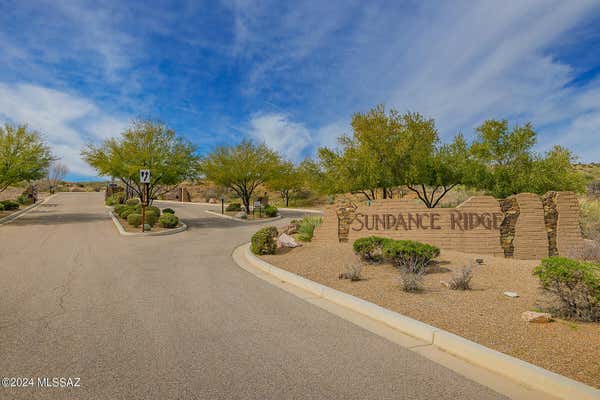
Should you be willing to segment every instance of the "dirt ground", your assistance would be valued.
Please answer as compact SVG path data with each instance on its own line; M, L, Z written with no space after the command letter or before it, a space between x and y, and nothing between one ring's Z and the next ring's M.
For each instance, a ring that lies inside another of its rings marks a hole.
M483 345L593 386L600 389L600 324L575 322L557 319L553 322L546 324L527 323L520 318L523 311L538 310L542 297L537 278L530 274L537 261L512 260L442 250L438 266L424 277L425 291L418 293L407 293L400 290L399 273L391 264L367 265L362 270L363 280L356 282L338 279L339 274L346 271L349 264L358 263L359 259L353 252L350 244L320 242L307 244L293 250L285 249L274 255L262 257L268 262L310 279L467 338ZM447 289L439 281L449 281L453 271L471 263L476 258L484 258L484 264L475 266L471 291L456 291ZM519 298L510 298L502 294L506 291L513 291L519 293Z

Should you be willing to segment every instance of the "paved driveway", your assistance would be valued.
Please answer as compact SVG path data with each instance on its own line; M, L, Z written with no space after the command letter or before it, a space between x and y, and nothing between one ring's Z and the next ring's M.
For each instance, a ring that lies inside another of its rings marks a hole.
M174 236L138 238L120 236L110 220L99 193L64 193L10 224L0 226L0 376L31 377L80 377L81 387L72 389L40 388L0 389L0 398L95 399L497 399L503 397L445 368L266 283L236 266L230 257L234 247L247 241L257 226L225 220L205 213L205 205L170 205L189 225L189 231Z

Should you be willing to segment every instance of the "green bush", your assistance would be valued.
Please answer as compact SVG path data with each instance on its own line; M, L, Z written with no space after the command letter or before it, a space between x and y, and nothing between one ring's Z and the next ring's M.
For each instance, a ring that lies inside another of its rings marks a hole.
M242 207L240 203L229 203L226 207L226 211L234 212L237 211L241 211L242 209Z
M274 206L269 205L264 208L264 212L267 217L276 217L278 213L278 209Z
M172 209L170 208L166 208L162 210L162 213L165 214L175 214L175 211Z
M0 211L3 211L4 210L4 206L1 202L0 204Z
M113 210L116 214L120 215L122 211L124 211L128 206L122 204L118 204L114 206Z
M264 227L256 232L251 239L251 250L254 254L261 255L270 254L274 254L276 249L276 245L277 227Z
M566 317L584 321L591 321L600 322L600 264L579 261L562 257L550 257L542 260L541 264L534 269L533 274L538 277L544 290L552 295L557 302L558 306L553 312Z
M10 211L15 210L17 210L20 206L18 202L10 200L3 200L5 201L1 201L0 204L2 204L4 208L4 210Z
M422 273L432 260L440 254L440 250L436 247L431 245L415 241L405 240L389 240L384 242L382 252L384 257L393 261L396 266L410 272L417 273Z
M129 215L134 213L136 214L140 214L140 211L138 210L134 207L129 206L125 206L121 211L119 214L120 217L124 219L127 219Z
M354 252L360 256L364 261L374 262L378 262L383 260L383 254L382 250L385 242L392 239L390 239L374 236L370 236L368 237L360 238L353 242L353 246Z
M154 212L157 216L159 216L161 215L161 211L159 207L153 206L147 206L146 208L146 212L150 211Z
M153 209L147 209L145 213L145 217L144 222L152 227L158 222L159 216Z
M105 201L106 205L111 206L113 206L119 204L124 204L125 200L125 194L122 192L118 192L120 193L115 193L107 198Z
M139 199L135 198L130 198L132 199L128 199L125 204L129 206L135 206L139 204L140 203Z
M127 216L127 223L132 226L137 227L139 227L141 224L141 214L132 213Z
M179 223L179 218L173 214L171 213L167 213L163 211L163 215L159 217L159 223L161 227L166 228L176 228Z
M307 242L311 241L314 234L314 229L322 223L322 217L307 216L299 221L298 234L298 239Z

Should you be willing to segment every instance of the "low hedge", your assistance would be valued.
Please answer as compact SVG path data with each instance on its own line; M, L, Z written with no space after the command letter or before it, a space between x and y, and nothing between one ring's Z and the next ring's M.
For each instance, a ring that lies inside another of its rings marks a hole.
M139 199L135 198L130 198L132 199L128 199L125 204L129 206L135 206L139 204L141 204L140 203Z
M241 211L242 209L242 207L240 203L229 203L226 207L226 211L234 212L237 211Z
M421 273L431 262L435 258L439 256L440 252L439 248L431 245L415 241L405 240L389 240L384 242L382 252L384 257L394 262L396 266L415 273Z
M128 206L124 206L126 207L122 208L120 213L119 214L120 217L124 219L127 219L129 215L134 213L137 214L141 214L141 211L137 209L134 207Z
M559 305L558 309L552 311L565 317L585 321L600 322L600 264L579 261L562 257L550 257L542 260L541 264L534 269L533 274L539 278L543 289L554 297Z
M0 211L3 211L4 210L4 206L1 202L0 204Z
M173 214L169 213L167 213L163 211L163 215L159 217L159 223L161 227L166 228L174 228L178 226L179 222L179 218Z
M278 214L278 209L274 206L269 205L264 208L264 212L267 217L276 217Z
M162 210L162 213L165 214L175 214L175 211L172 209L170 208L166 208Z
M262 228L253 235L251 239L251 251L255 254L259 255L274 254L276 250L276 239L278 232L276 227L271 226Z
M141 224L141 214L132 213L127 216L127 223L132 226L137 227L139 227Z
M2 203L4 210L8 211L17 210L20 206L21 205L17 202L12 200L5 200L0 202L1 205Z
M356 240L353 244L353 248L354 252L360 256L364 261L374 262L383 261L383 247L386 241L392 240L376 236L370 236L368 237L360 238Z

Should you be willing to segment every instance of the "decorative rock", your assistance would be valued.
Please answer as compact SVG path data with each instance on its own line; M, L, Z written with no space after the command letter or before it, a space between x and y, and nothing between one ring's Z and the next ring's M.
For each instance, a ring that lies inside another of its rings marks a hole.
M247 219L248 217L248 215L243 211L239 212L234 216L237 218L243 219Z
M148 224L144 224L144 231L151 231L151 226Z
M285 233L284 233L279 236L279 237L277 241L278 242L278 246L282 247L286 247L293 248L301 246L293 237Z
M546 323L551 322L552 318L551 314L531 311L526 311L522 313L522 319L528 322L535 323Z
M504 295L508 297L515 298L519 297L519 295L515 292L507 291L503 293Z

